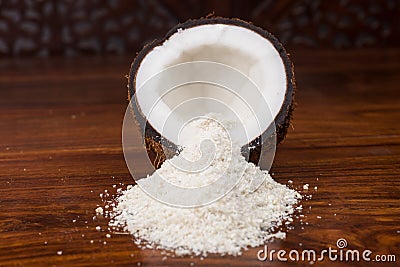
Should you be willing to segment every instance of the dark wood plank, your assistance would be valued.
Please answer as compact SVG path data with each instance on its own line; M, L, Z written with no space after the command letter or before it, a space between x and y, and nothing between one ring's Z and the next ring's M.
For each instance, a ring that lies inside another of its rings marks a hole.
M98 195L106 189L115 192L113 185L129 184L133 182L124 162L121 146L121 124L126 104L126 81L124 76L129 70L130 58L98 58L2 60L0 66L0 266L131 266L139 262L144 266L188 266L192 261L197 265L263 266L268 264L257 261L256 254L260 248L249 249L240 257L223 257L212 255L206 259L170 258L163 262L159 251L138 249L129 235L112 234L112 238L105 238L107 219L93 219L95 206L102 202ZM295 188L309 182L312 199L303 201L305 218L296 220L286 239L268 243L270 249L312 249L319 250L335 246L337 238L345 238L352 249L369 249L376 254L397 254L397 264L400 260L400 226L398 220L400 216L400 130L399 93L400 50L362 51L298 51L293 55L298 83L297 107L291 128L286 139L278 148L272 171L279 182L286 183L291 178ZM343 262L326 261L314 263L319 266L341 266ZM348 266L375 266L370 263L360 262ZM396 263L375 263L376 266L395 266ZM275 266L288 266L275 260ZM309 266L308 262L297 262L301 266ZM100 233L95 228L98 224L103 228ZM57 255L57 251L63 251L63 255Z

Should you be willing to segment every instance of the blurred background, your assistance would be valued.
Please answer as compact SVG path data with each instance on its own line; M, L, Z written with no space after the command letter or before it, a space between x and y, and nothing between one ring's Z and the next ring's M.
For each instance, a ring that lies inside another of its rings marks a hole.
M291 52L298 48L321 49L344 49L397 47L400 43L400 0L340 0L334 1L312 0L255 0L251 1L237 0L188 0L184 1L172 0L8 0L0 0L0 57L29 57L74 56L92 54L125 54L134 55L146 43L156 38L161 38L173 25L191 18L200 18L212 13L218 16L235 17L250 21L274 33Z

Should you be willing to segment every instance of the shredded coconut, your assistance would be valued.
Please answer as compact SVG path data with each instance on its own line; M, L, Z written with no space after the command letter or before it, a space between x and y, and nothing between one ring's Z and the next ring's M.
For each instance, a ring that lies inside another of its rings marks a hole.
M102 207L98 207L99 208L96 208L95 212L97 213L95 214L102 215L103 215L103 208Z
M183 149L180 154L165 162L156 173L172 183L182 186L196 187L211 183L223 175L227 175L233 179L238 175L242 176L240 180L228 194L216 201L208 205L192 208L180 208L164 204L150 197L137 186L129 186L117 199L117 204L110 215L112 219L109 225L115 229L121 227L132 234L135 238L135 243L143 248L156 248L172 251L178 256L190 255L205 256L209 253L240 255L242 249L259 246L274 238L284 239L287 233L279 231L279 227L292 222L292 216L295 211L294 207L301 197L299 193L273 180L269 174L252 163L248 163L242 155L240 145L230 142L229 137L223 127L213 120L209 119L191 121L187 126L194 131L188 131ZM212 140L216 144L215 155L208 168L201 172L191 173L177 170L175 163L183 157L193 162L197 161L201 155L199 145L204 138ZM252 179L261 179L262 183L255 191L252 187ZM155 174L147 177L143 182L151 181ZM243 168L243 172L237 173L237 169Z

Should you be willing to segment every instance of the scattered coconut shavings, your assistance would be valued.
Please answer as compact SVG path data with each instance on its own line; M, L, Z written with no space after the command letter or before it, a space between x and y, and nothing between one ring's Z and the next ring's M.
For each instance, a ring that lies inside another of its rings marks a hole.
M252 163L248 163L242 155L238 144L225 144L224 138L226 134L223 128L213 120L200 121L196 120L188 124L196 128L197 132L211 132L213 141L223 145L221 151L217 150L213 163L206 171L214 176L228 175L235 176L234 171L220 167L225 166L228 153L236 166L243 167L244 172L240 181L227 195L217 201L205 206L193 208L182 208L166 205L150 197L137 186L128 186L126 190L120 190L121 195L116 198L117 204L111 207L109 226L115 230L122 229L131 233L135 238L134 243L143 249L148 248L154 248L174 252L178 256L192 255L200 256L201 260L210 253L217 253L223 255L241 255L243 249L259 246L273 239L285 239L286 233L281 229L288 227L293 221L294 213L302 210L302 206L294 207L302 197L298 192L274 181L267 171L263 171ZM167 164L179 155L164 163L156 172L161 173L165 179L187 185L209 179L201 172L197 173L198 179L191 179L183 172L179 172L173 164ZM185 155L186 159L195 161L198 157L195 152L197 147L183 147L181 154ZM265 179L256 191L252 186L252 181L260 179ZM193 144L200 144L201 140L192 140Z
M103 208L101 207L97 207L96 210L95 209L97 215L103 215Z

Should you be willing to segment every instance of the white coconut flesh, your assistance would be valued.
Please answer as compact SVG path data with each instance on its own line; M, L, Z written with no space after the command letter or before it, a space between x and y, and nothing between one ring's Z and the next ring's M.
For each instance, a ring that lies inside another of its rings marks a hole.
M135 84L137 105L151 126L165 138L178 145L180 141L179 134L182 128L190 119L210 113L220 113L224 116L237 119L237 124L231 129L232 135L241 145L245 145L259 136L273 123L284 102L287 85L287 78L283 61L273 44L261 35L247 28L233 25L219 24L207 24L177 31L169 38L146 54L140 64L136 74ZM195 62L199 61L220 63L212 73L210 80L227 80L226 74L219 66L227 66L242 73L252 82L252 86L240 84L222 86L206 83L194 83L173 87L185 80L203 80L209 78L211 68L191 67L173 72L164 71L180 63ZM168 73L168 77L164 77L155 82L161 73Z

